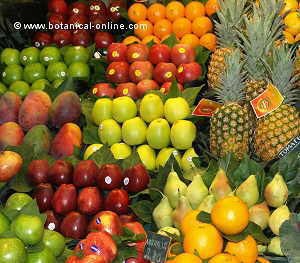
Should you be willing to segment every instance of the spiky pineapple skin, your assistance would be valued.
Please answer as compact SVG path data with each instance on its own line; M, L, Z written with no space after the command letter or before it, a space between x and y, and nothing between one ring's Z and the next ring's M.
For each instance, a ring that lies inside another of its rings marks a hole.
M242 159L244 154L248 153L249 147L249 123L247 111L244 108L244 107L236 103L232 103L230 104L226 104L216 110L214 114L211 119L210 136L210 149L213 154L219 157L222 157L231 152L239 159Z
M300 47L299 47L296 54L295 67L295 75L300 75ZM296 87L299 88L300 88L300 77L296 83Z
M269 161L275 159L280 151L295 137L300 134L300 118L299 113L295 107L287 104L282 104L279 108L269 114L265 117L259 120L255 133L254 141L254 145L256 153L261 159L265 161Z

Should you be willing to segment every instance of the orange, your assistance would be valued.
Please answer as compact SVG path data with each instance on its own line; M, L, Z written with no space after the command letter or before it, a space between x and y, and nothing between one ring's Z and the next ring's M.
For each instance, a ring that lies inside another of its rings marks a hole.
M219 254L210 259L208 263L242 263L237 257L226 253L222 253L220 254Z
M295 42L294 36L290 33L286 31L283 31L284 39L285 37L285 42L289 44L294 44Z
M203 16L195 19L192 24L192 29L193 33L200 37L207 33L208 32L212 31L213 27L213 23L212 22L208 17Z
M211 219L213 224L223 233L227 235L234 235L239 233L243 231L247 226L249 222L249 211L247 206L242 200L235 196L227 196L217 201L212 210L211 215Z
M262 257L258 257L256 260L261 263L272 263L270 261Z
M286 28L285 30L292 34L294 36L295 36L300 33L300 12L296 11L292 11L294 12L290 12L284 19L284 22L286 26Z
M300 41L300 33L296 35L295 38L295 42L296 42ZM299 8L300 8L300 7L299 6Z
M155 43L159 43L160 42L159 38L155 37L157 36L151 35L146 36L145 38L143 38L142 42L143 44L147 44L152 41Z
M154 35L159 38L161 39L166 36L171 34L172 30L172 25L170 21L166 19L162 19L160 20L154 24Z
M188 44L192 46L193 47L195 47L199 45L199 38L194 34L186 34L181 38L180 43L183 44Z
M147 17L153 24L161 19L165 18L166 10L165 6L159 3L154 3L156 4L152 4L148 9L147 13Z
M141 39L145 38L147 36L152 35L153 31L153 27L152 23L147 20L143 20L135 24L134 34L140 38Z
M181 2L177 1L171 1L166 7L166 17L171 21L175 21L177 18L184 17L185 12L185 8L183 4Z
M140 3L134 3L128 10L128 16L131 21L136 23L142 20L145 20L147 15L147 10L146 6Z
M122 42L123 43L126 45L129 45L135 43L139 43L141 42L140 39L134 36L129 36L125 38Z
M228 242L226 246L225 251L232 255L234 255L244 263L255 263L258 256L258 253L257 244L255 240L252 236L248 235L247 238L239 242Z
M202 224L204 224L197 220L197 217L200 212L200 210L193 210L189 212L184 216L184 217L181 223L180 229L181 231L184 235L191 229L195 227L197 227L201 225Z
M183 253L179 255L173 260L172 259L172 263L202 263L202 260L198 257L196 255L187 253Z
M218 0L208 0L205 5L205 11L208 16L210 16L216 13L217 11L220 7L218 3Z
M186 5L185 10L185 17L192 21L198 17L203 16L205 16L205 7L201 2L195 1L193 1Z
M176 36L180 38L186 34L192 33L191 32L191 30L192 26L190 21L186 18L182 18L184 17L180 18L179 18L174 21L172 27L173 32Z
M290 11L296 11L298 8L298 1L296 0L285 0L284 2L284 6L280 14L282 15L286 14Z
M211 51L215 51L216 49L217 42L217 38L215 34L211 33L207 33L205 34L200 38L199 43L202 46L210 50Z
M186 234L183 241L184 251L188 253L194 253L196 250L202 259L207 259L212 257L222 252L223 246L223 239L221 235L217 229L213 225L204 223L194 228L191 228Z

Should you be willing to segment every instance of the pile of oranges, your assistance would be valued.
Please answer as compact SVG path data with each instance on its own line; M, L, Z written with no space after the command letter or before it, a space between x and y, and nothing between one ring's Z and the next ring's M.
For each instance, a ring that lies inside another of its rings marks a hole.
M253 263L257 262L264 263L271 263L264 258L258 256L258 247L255 239L250 235L240 242L235 242L229 241L225 244L221 233L228 235L235 235L240 233L249 225L249 211L247 206L240 198L233 196L228 196L216 202L211 213L211 224L201 222L197 220L197 217L200 212L199 210L193 210L185 216L181 224L181 231L184 236L183 241L183 247L184 253L177 255L168 255L174 257L166 262L169 263L201 263L208 259L208 263Z
M148 9L144 4L136 3L129 8L128 13L129 18L132 22L136 23L134 33L136 37L132 36L124 40L126 42L142 42L146 44L151 41L158 43L168 38L171 34L175 34L180 43L189 44L194 47L200 45L214 51L216 47L216 37L213 33L213 23L210 18L217 10L219 8L217 0L209 0L204 4L197 1L193 1L184 6L182 2L176 1L172 1L166 6L159 3L151 4Z

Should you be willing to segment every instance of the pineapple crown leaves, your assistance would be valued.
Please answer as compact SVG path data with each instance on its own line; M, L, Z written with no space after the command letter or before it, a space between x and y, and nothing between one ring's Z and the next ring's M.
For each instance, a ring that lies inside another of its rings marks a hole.
M234 51L230 53L225 56L225 67L226 69L223 74L220 78L220 87L215 89L216 96L219 101L223 103L239 102L245 99L244 84L246 75L243 69L243 64L244 64L241 60L241 53L239 49L235 49Z

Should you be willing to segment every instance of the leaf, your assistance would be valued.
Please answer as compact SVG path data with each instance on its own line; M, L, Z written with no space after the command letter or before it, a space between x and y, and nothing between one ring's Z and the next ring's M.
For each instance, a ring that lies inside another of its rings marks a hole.
M203 181L205 184L207 188L209 188L213 181L219 169L218 162L216 160L212 159L209 162L208 168L207 169L202 177Z
M128 14L126 9L121 7L120 6L119 10L121 17L126 18L124 19L129 20Z
M171 87L170 85L170 90L167 95L166 98L166 99L180 97L182 93L181 92L178 87L178 83L176 79L175 78L172 82Z
M66 248L63 253L63 254L56 258L56 263L64 263L68 260L66 259L73 254L73 250L71 250L67 248Z
M143 222L148 223L152 223L152 214L154 207L154 203L148 200L142 200L131 204L130 207L132 209L133 213L137 215Z
M171 48L175 45L179 43L177 39L175 34L172 33L168 38L161 42L161 44L164 44L170 47Z
M34 245L30 245L26 247L26 252L29 253L35 253L40 252L45 249L45 246L43 242L42 241Z
M101 59L99 59L94 58L89 61L89 65L91 70L90 78L88 84L89 87L93 86L94 84L102 82L106 82L106 77L105 75L107 66L108 66L107 61L100 58Z
M40 217L43 223L44 225L48 216L45 214L41 214L39 210L39 208L37 204L36 200L33 200L27 204L23 207L19 213L19 214L34 215Z
M83 143L86 144L91 144L100 143L99 137L98 134L98 127L89 123L83 129Z
M190 106L193 106L197 97L198 93L200 92L203 87L203 85L199 87L194 87L185 89L182 93L182 97L188 102Z
M163 102L165 102L167 98L166 95L159 90L155 90L149 89L151 90L147 90L146 93L147 94L155 94L159 96L161 97L159 98L161 98Z
M53 101L57 96L66 91L73 91L75 92L80 89L79 88L77 84L74 79L75 78L69 77L66 79L65 79L63 83L56 89L49 87L50 88L45 88L44 91L50 96Z
M146 189L142 191L137 193L138 194L132 195L131 194L130 199L136 198L142 195L149 195L150 193L150 189L148 189L150 188Z
M197 220L203 223L206 223L211 224L211 215L208 213L203 211L201 212L197 215Z
M151 41L147 43L147 47L150 48L156 44L153 39Z
M127 158L123 160L122 161L121 166L122 170L127 170L125 169L131 168L138 164L141 164L142 162L138 153L135 148L134 150L133 148L133 151L131 155Z
M94 57L95 50L96 48L96 44L94 43L86 48L88 52L89 56L90 59Z
M198 46L195 48L196 58L196 62L200 64L201 65L206 65L204 64L208 61L211 51L206 48L202 46Z
M93 107L95 102L87 99L84 99L81 103L82 112L85 117L86 120L88 124L93 124L92 111Z
M76 146L74 146L74 151L72 155L70 156L64 157L63 160L70 162L73 166L74 167L79 163L82 158L81 157L81 148Z
M109 147L105 143L99 150L95 152L87 159L92 160L94 160L95 161L97 165L110 164L117 164L119 161L115 159Z
M137 249L134 247L120 247L122 248L118 248L118 253L116 257L112 262L113 263L122 263L126 261L126 259L131 258L137 258L138 254Z
M223 158L219 160L219 168L224 170L229 180L230 186L232 187L234 186L234 182L232 179L232 175L234 171L238 168L239 164L238 160L236 159L232 153L229 153Z

